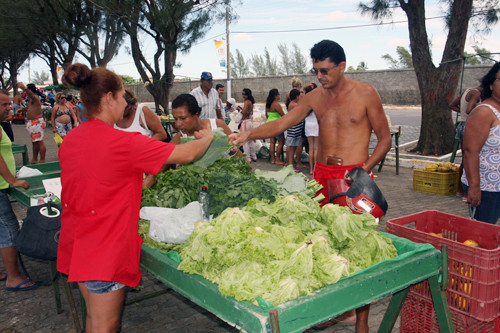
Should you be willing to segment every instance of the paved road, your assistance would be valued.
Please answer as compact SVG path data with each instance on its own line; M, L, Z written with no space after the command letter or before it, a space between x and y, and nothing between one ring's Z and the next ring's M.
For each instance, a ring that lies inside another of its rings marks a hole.
M236 328L230 326L210 313L170 289L166 294L138 303L126 306L123 313L122 332L138 333L149 332L239 332ZM0 299L2 310L0 314L0 332L10 333L41 332L74 332L66 300L63 295L63 313L56 314L51 287L44 286L35 290L24 292L9 292L0 287ZM386 220L426 210L437 210L465 217L468 209L457 196L442 196L412 191L412 170L402 168L399 175L395 175L395 168L385 165L383 170L376 174L376 181L389 202L389 210L380 223L378 230L385 230ZM386 310L390 297L372 303L369 322L371 331L376 331ZM49 276L48 263L26 257L25 262L30 273L35 280L48 280ZM148 273L144 273L141 284L145 287L141 292L128 292L128 299L165 288L166 287ZM50 129L46 129L48 152L47 161L57 160L57 150ZM354 333L354 326L342 326L336 325L322 332ZM26 134L23 126L15 125L16 143L26 142ZM266 160L260 160L252 167L269 170L276 170L277 166L271 164ZM13 203L18 219L25 218L26 210L17 203ZM399 319L394 332L399 331ZM0 264L1 271L4 265Z

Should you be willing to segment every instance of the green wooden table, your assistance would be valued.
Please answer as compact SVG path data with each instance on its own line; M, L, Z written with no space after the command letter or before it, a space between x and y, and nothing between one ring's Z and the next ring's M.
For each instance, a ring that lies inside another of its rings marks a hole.
M45 179L56 178L60 176L60 166L58 161L54 161L56 162L52 162L37 164L33 164L28 167L42 171L42 175L32 176L33 177L19 178L25 180L29 183L30 187L28 189L20 188L22 187L9 188L9 192L10 196L17 200L21 204L26 207L30 207L30 198L35 195L41 195L46 192L43 185L43 180Z
M439 325L441 332L452 332L453 328L449 311L444 292L439 284L440 272L443 263L441 253L428 244L417 244L403 238L383 233L393 240L399 255L395 259L387 260L318 290L315 296L303 296L272 308L264 309L246 301L240 302L230 297L225 297L220 294L216 285L198 275L187 274L176 269L178 263L167 254L143 245L141 253L141 267L149 272L159 280L200 306L227 322L248 332L301 332L310 327L341 314L349 310L358 308L386 296L393 295L390 304L378 332L391 332L411 285L427 279L430 284Z

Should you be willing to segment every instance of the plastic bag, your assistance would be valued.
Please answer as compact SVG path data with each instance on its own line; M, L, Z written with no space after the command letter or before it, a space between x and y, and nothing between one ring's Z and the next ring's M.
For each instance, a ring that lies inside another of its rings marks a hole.
M24 166L23 166L17 171L16 176L16 178L23 178L35 176L44 174L40 171L40 170Z
M143 207L140 211L140 218L145 219L150 221L149 235L153 240L161 242L177 244L183 244L193 231L195 226L195 222L202 220L202 209L198 200L190 203L183 208L179 209L156 207Z
M57 133L55 133L54 139L58 147L60 147L61 143L62 145L63 139L58 133Z

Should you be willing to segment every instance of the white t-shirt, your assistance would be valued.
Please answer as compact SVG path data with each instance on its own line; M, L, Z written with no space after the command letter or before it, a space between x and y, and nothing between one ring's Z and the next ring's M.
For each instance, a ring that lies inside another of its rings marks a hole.
M217 117L216 109L218 108L219 95L215 89L210 89L208 96L202 91L201 87L197 87L190 92L196 99L201 110L200 119L216 119Z

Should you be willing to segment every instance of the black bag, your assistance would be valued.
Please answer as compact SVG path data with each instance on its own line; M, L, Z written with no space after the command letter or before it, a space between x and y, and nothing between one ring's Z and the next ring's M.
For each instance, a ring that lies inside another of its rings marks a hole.
M56 215L47 215L47 204L29 207L27 212L27 216L23 221L22 227L17 238L16 245L17 249L20 253L32 257L47 260L56 260L60 229L61 225L61 214L62 210L60 206L51 203L52 210Z

